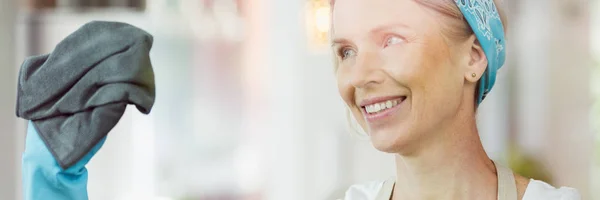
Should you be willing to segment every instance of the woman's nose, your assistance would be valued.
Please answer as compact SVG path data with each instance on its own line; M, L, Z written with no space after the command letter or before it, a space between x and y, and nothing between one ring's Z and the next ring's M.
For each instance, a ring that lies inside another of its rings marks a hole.
M356 58L355 66L351 68L351 77L350 81L352 85L356 88L363 88L382 83L385 79L385 75L382 70L383 64L379 56L376 52L366 51L358 54Z

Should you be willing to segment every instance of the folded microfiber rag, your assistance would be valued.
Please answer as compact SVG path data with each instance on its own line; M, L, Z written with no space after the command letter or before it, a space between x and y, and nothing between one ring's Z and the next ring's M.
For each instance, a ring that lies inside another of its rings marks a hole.
M19 76L16 112L18 117L31 120L39 135L61 167L67 169L78 161L109 133L123 115L128 104L134 104L141 113L149 114L155 100L154 75L149 55L153 40L152 36L139 28L123 23L94 21L85 25L61 41L51 54L27 58L22 65Z

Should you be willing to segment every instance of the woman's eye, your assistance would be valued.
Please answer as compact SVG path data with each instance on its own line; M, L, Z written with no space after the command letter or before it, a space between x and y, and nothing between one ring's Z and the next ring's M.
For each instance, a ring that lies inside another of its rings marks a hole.
M352 56L355 56L356 52L353 50L348 48L344 48L340 50L340 55L342 59L343 60L344 60Z
M401 38L396 36L391 36L393 37L389 37L386 41L385 47L386 45L386 47L392 45L398 44L403 42L405 41Z

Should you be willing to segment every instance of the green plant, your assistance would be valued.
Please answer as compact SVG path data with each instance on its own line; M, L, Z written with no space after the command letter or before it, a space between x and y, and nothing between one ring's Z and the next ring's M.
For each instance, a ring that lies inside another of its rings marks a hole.
M543 181L552 184L552 179L551 175L541 162L533 157L525 153L516 145L512 145L509 149L508 160L508 164L511 169L516 173L525 177Z

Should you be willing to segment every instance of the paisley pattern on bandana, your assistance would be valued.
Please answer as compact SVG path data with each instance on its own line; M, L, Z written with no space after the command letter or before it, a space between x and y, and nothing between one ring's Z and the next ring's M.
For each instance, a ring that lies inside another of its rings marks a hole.
M466 20L475 34L485 53L488 60L488 65L486 71L482 76L479 83L480 86L478 95L477 104L479 105L484 98L491 90L495 82L496 77L496 73L503 65L505 61L505 51L504 30L500 16L496 6L493 0L454 0L456 4L461 11Z
M471 13L475 18L477 22L477 27L483 34L487 39L491 39L493 36L489 21L490 20L500 20L500 17L496 8L494 4L493 0L458 0L457 3L458 7Z

